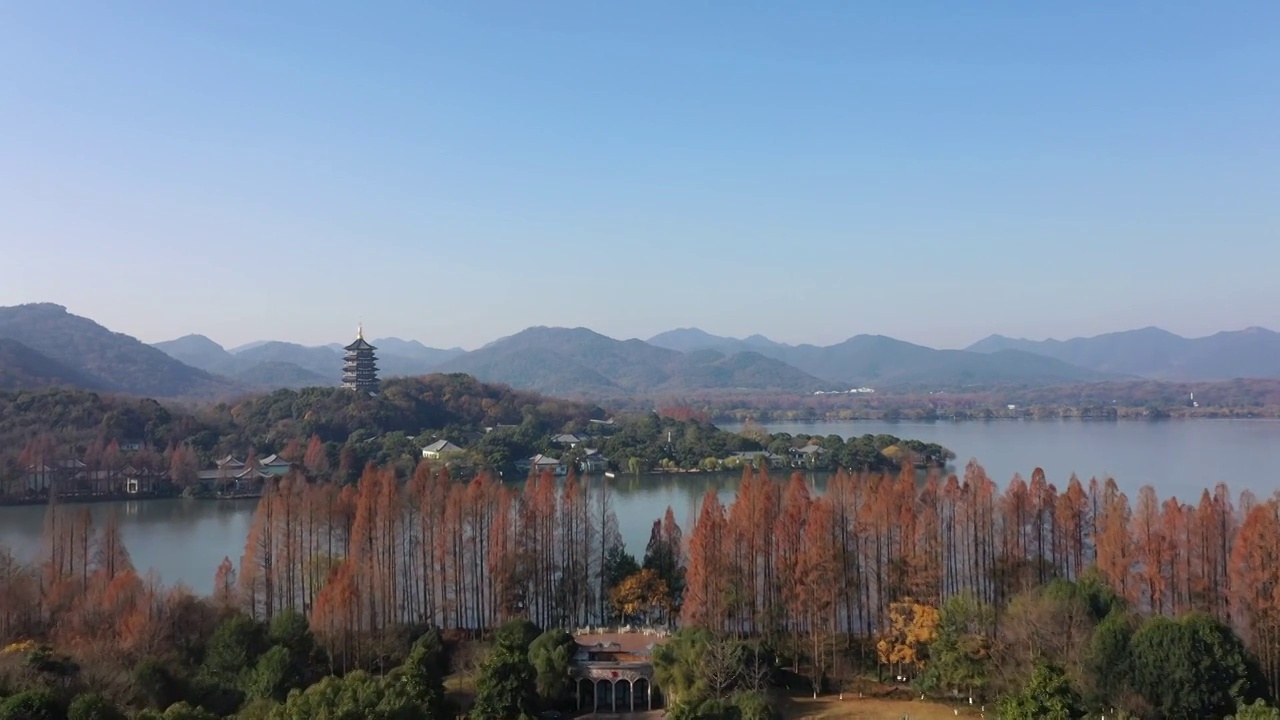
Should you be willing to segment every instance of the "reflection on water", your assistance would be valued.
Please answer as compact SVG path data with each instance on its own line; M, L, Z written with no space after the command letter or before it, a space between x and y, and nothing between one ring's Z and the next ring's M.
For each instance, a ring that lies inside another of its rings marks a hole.
M1036 466L1045 468L1049 481L1062 486L1073 471L1083 478L1113 476L1131 493L1144 484L1153 484L1163 498L1172 495L1194 502L1203 488L1226 480L1236 494L1246 488L1261 496L1271 495L1278 485L1266 474L1280 456L1280 421L1191 420L1162 422L999 421L993 422L769 424L772 432L851 435L885 433L939 443L955 451L960 470L970 457L980 459L992 478L1003 485L1016 471L1027 477ZM225 556L237 561L242 554L256 501L171 499L66 505L70 508L89 508L98 524L113 509L120 513L122 534L136 566L156 569L167 583L182 582L203 593L210 589L216 567ZM642 556L654 520L660 519L669 505L682 528L689 529L705 491L715 487L723 503L731 501L741 478L738 473L623 476L608 480L621 533L631 553ZM29 559L38 552L45 508L41 506L0 507L0 545L6 545ZM825 489L826 473L811 473L804 476L816 493Z

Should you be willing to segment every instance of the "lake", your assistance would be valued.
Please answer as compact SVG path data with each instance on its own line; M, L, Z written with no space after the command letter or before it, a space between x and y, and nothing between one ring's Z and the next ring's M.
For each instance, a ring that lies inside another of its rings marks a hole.
M1225 480L1236 493L1246 488L1261 496L1270 495L1278 486L1270 476L1280 452L1280 420L1174 420L1157 422L1050 420L1032 421L780 423L765 426L771 432L852 435L884 433L942 444L957 453L956 472L971 458L976 458L1002 486L1017 472L1028 478L1035 467L1043 467L1049 480L1062 488L1073 471L1082 478L1113 476L1130 493L1146 483L1155 486L1162 498L1172 495L1194 502L1203 488ZM99 524L113 508L120 515L123 538L139 570L154 568L166 583L182 582L199 592L209 592L217 565L225 555L239 562L256 501L218 501L175 499L88 504ZM737 474L624 476L610 481L621 533L631 552L642 555L652 523L671 505L681 526L688 529L698 501L709 487L717 487L726 501L732 497L738 478ZM45 508L41 506L0 507L0 542L28 559L38 552ZM808 479L820 491L826 475L814 472Z

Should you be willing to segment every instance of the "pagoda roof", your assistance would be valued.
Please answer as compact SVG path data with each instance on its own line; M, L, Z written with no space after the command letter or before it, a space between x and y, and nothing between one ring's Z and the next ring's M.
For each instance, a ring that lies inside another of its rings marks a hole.
M361 323L358 327L357 336L356 340L350 344L344 347L344 351L376 350L376 347L373 346L364 339L363 332L363 327Z

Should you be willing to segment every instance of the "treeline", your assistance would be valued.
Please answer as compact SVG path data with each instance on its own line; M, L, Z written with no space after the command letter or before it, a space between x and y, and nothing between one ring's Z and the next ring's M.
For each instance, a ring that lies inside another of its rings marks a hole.
M932 475L920 486L913 475L837 474L817 496L799 474L784 483L748 470L734 500L725 507L716 492L707 492L689 538L681 624L706 628L720 635L766 638L798 662L803 659L816 689L827 684L836 665L874 659L881 667L911 680L928 666L928 645L939 625L938 611L959 597L972 606L966 650L1005 669L992 675L991 695L1014 691L1048 645L1086 625L1083 612L1066 603L1038 611L1030 609L1054 581L1073 582L1095 578L1123 609L1122 617L1179 618L1204 639L1216 633L1228 647L1237 633L1250 654L1225 663L1240 670L1233 678L1255 680L1242 700L1266 695L1280 686L1280 499L1261 501L1246 491L1234 502L1225 484L1204 492L1195 504L1159 498L1150 486L1142 488L1133 503L1113 480L1082 482L1072 476L1061 492L1037 468L1029 483L1017 476L1002 492L976 463L969 463L962 478ZM1150 672L1093 699L1121 706L1129 689L1146 704L1160 706ZM1128 666L1104 663L1102 675L1124 678ZM969 680L948 689L975 693L982 684ZM1101 624L1109 612L1097 611L1092 622ZM1030 627L1041 633L1035 641L1025 637Z
M215 458L278 455L293 462L304 462L311 479L355 483L365 464L394 465L401 474L412 474L425 445L443 439L465 449L448 458L452 467L469 475L485 471L516 478L521 463L537 453L557 457L567 465L577 464L591 447L607 460L609 470L632 473L654 470L720 470L735 453L771 451L779 464L818 469L890 470L908 457L921 466L945 465L954 455L938 445L884 435L842 440L835 436L811 439L823 452L803 457L792 452L811 440L807 436L771 435L760 429L740 433L724 431L694 415L635 413L607 423L600 408L477 382L469 376L457 374L388 380L375 398L335 388L284 389L268 395L193 411L145 400L63 389L0 393L0 495L35 500L51 483L67 496L118 495L125 470L144 472L160 483L151 494L179 493L193 488L198 470L210 468ZM581 441L571 448L553 439L562 433L574 433ZM49 478L27 477L42 466L49 468Z
M726 506L713 490L702 499L694 526L682 533L671 511L655 522L642 563L627 553L618 534L607 485L543 474L517 489L483 475L458 483L443 469L424 463L405 481L390 467L367 466L354 485L312 482L298 469L270 486L258 504L243 555L218 567L213 597L204 600L134 572L113 519L96 528L90 515L55 504L48 511L42 555L31 565L0 554L0 644L31 639L84 658L128 657L125 670L147 659L182 657L185 682L199 676L220 618L239 614L265 628L283 617L308 619L324 673L383 672L404 659L410 642L433 624L460 638L477 638L514 618L557 629L618 620L704 629L717 645L711 651L686 642L695 659L665 658L669 665L733 667L714 694L687 676L689 701L740 715L760 701L759 691L801 679L816 693L844 689L863 668L923 689L1006 703L1010 717L1030 717L1056 702L1077 710L1117 707L1138 717L1217 717L1280 688L1280 501L1215 487L1191 505L1142 487L1133 501L1112 481L1069 479L1061 491L1038 470L1000 489L975 462L960 476L838 472L819 494L798 473L784 479L747 467L735 499ZM185 697L211 707L219 687L246 693L246 680L226 680ZM80 679L86 689L134 683L107 668L102 679ZM57 673L70 666L47 652L31 662ZM758 658L773 658L766 680Z
M242 556L217 567L213 594L205 599L135 572L113 515L99 528L88 511L50 504L40 556L31 564L0 552L0 698L0 718L59 717L79 695L106 696L113 707L169 709L165 718L220 716L287 718L316 717L324 707L354 706L359 717L411 718L451 716L427 711L396 679L413 669L387 672L398 665L415 663L409 644L434 625L446 626L453 645L467 645L512 618L554 629L623 618L669 622L681 582L682 537L671 513L655 523L642 565L623 548L607 487L543 474L518 490L483 475L462 483L424 462L406 483L389 467L368 466L356 484L313 483L298 469L272 484L259 502ZM574 699L567 681L568 637L562 629L549 643L553 670L537 669L548 703L562 707ZM543 707L532 687L510 692L501 662L492 688L478 687L479 719L515 716L486 714L485 703L516 706L527 714ZM525 651L536 651L521 629Z
M0 449L15 453L35 438L47 435L54 444L71 452L94 444L136 443L159 452L176 445L188 445L203 462L231 453L243 455L249 447L265 454L280 451L292 441L318 437L330 451L335 464L340 447L350 445L370 458L384 447L428 429L443 433L480 433L484 428L505 425L531 428L542 434L563 432L569 427L584 427L589 419L605 418L604 411L593 406L482 383L464 374L389 379L377 396L358 395L337 387L282 390L233 402L195 408L162 404L154 400L60 388L0 393Z

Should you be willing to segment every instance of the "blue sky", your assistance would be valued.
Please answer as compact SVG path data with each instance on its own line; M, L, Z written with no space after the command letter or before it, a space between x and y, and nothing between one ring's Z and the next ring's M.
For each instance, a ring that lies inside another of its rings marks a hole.
M430 345L471 347L534 324L586 326L616 337L642 337L683 325L734 336L760 332L783 341L827 343L866 331L942 347L961 347L989 333L1060 338L1156 324L1190 336L1258 324L1280 329L1280 42L1280 3L726 2L205 3L13 3L0 9L0 253L8 267L0 304L48 300L150 342L199 331L228 346L265 338L317 343L346 339L362 319L371 335L416 338Z

